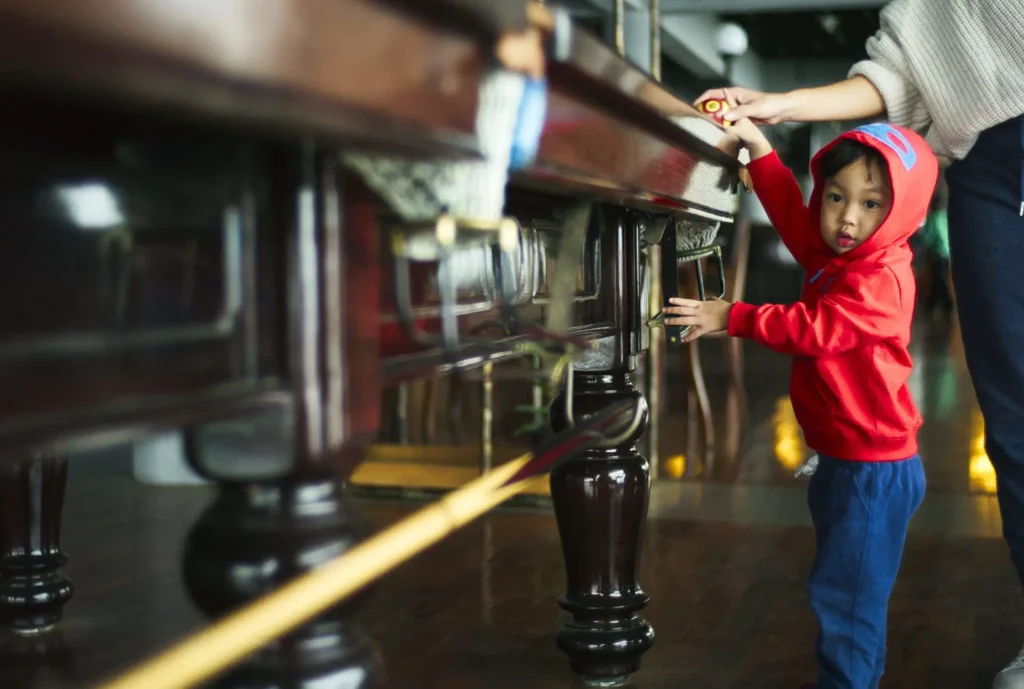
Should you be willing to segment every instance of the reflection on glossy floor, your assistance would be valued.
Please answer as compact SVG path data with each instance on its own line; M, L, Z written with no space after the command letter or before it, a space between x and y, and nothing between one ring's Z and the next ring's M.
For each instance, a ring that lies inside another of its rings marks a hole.
M814 551L801 482L791 476L804 451L785 398L785 360L748 347L747 374L751 424L736 458L718 457L709 464L678 456L684 440L671 431L664 434L662 480L655 486L641 578L653 601L646 612L658 638L632 685L640 689L780 689L798 686L812 671L813 626L802 587ZM981 688L1024 639L1023 600L999 535L991 470L980 444L980 422L956 337L932 329L919 332L915 389L928 419L921 443L932 491L914 524L901 577L893 597L887 688ZM387 689L565 689L576 686L553 642L563 581L557 531L548 510L504 510L468 528L386 578L360 619L381 647L389 666ZM65 532L68 572L78 587L59 633L30 644L4 639L0 647L0 688L85 687L198 627L202 618L188 602L180 582L180 554L185 533L211 494L204 488L146 488L133 482L125 452L72 461ZM363 509L378 526L399 518L415 505L363 500ZM708 354L709 388L718 389L713 355ZM669 415L679 414L677 390L670 401Z

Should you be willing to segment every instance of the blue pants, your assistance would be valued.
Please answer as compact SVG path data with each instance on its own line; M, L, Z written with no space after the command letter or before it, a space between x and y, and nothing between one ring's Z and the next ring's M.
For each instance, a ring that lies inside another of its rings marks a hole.
M987 453L997 474L997 491L1005 537L1017 572L1024 585L1024 279L1024 219L1020 215L1024 192L1021 163L1024 158L1024 118L1016 118L985 131L967 157L951 166L947 172L950 194L948 211L952 273L967 363L985 421Z
M922 501L925 491L925 476L920 458L915 456L906 460L891 462L857 462L821 457L808 489L808 502L816 533L817 550L808 585L810 604L819 624L816 652L819 669L819 689L876 689L884 670L888 603L901 561L909 522Z

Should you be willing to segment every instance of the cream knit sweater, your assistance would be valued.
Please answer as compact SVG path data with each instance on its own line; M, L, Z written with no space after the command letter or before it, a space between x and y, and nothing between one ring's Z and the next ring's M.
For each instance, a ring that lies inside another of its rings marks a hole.
M881 11L881 29L867 43L867 51L871 59L854 65L849 74L867 77L882 94L890 121L922 132L927 131L927 139L937 154L961 159L968 153L981 131L1024 113L1024 0L893 0Z

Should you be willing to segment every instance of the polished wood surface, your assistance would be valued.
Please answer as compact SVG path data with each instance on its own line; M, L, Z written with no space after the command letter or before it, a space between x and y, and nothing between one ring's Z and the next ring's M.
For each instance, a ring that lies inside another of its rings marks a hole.
M188 114L294 133L297 127L310 133L373 145L400 146L416 150L474 151L477 90L487 57L485 46L463 32L439 30L372 0L275 0L258 4L225 0L195 4L169 0L141 3L130 0L88 0L64 5L17 0L0 2L0 75L6 83L32 88L63 89L88 100L109 99L111 103L160 109L163 114ZM443 3L427 3L435 6L432 21L444 22Z
M592 97L600 92L583 97L577 92L560 89L556 80L550 103L548 120L536 165L515 180L519 184L595 194L610 201L664 212L685 211L704 214L710 219L729 220L736 208L738 175L734 157L731 164L700 155L663 135L665 128L673 128L680 134L686 131L665 119L656 127L643 127L643 121L624 120ZM696 127L718 134L709 123L694 115ZM604 141L604 146L593 146L594 141ZM719 152L720 159L730 159Z
M0 293L4 316L0 331L0 462L55 447L116 441L119 433L144 430L154 423L185 425L201 419L270 409L286 410L291 402L279 381L284 367L274 333L281 324L273 296L283 289L276 255L264 250L279 240L271 225L272 201L246 184L248 174L264 175L274 156L265 152L249 158L243 142L190 128L160 126L120 115L68 109L50 101L12 97L4 114L5 127L0 135L0 217L24 231L5 233L0 243L4 288ZM84 138L62 126L70 111L91 136Z

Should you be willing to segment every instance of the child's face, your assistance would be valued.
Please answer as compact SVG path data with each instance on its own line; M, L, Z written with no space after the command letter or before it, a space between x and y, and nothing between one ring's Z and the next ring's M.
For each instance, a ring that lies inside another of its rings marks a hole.
M822 194L820 223L822 237L826 244L838 254L842 254L860 245L872 235L887 217L892 201L887 172L876 163L870 165L864 157L842 168L834 177L826 180Z

